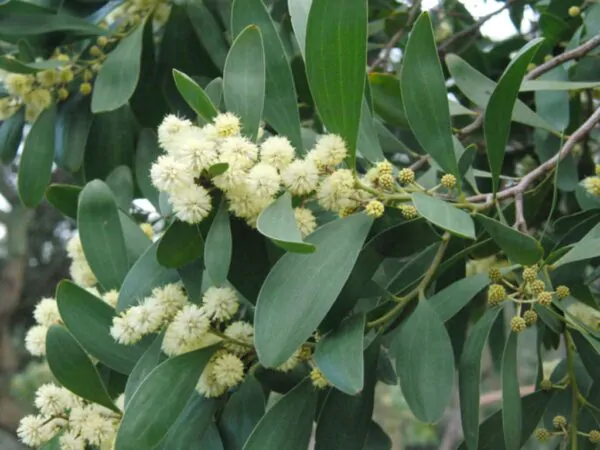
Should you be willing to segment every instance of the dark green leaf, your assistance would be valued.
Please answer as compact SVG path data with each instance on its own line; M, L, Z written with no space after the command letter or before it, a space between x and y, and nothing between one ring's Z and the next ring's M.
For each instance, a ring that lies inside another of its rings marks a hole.
M452 392L454 381L454 359L450 339L442 321L428 302L424 300L419 302L418 306L412 314L401 326L392 343L391 352L396 359L396 370L400 380L401 388L408 405L418 420L430 423L437 421L443 414L449 402Z
M78 227L84 253L93 272L101 285L106 289L119 289L129 269L128 256L115 198L107 185L98 179L87 184L80 195L78 209Z
M481 363L483 350L491 329L502 309L500 308L495 308L487 311L478 321L469 334L467 339L460 360L459 369L459 389L461 410L462 426L466 444L468 449L473 450L478 450L480 405Z
M20 198L25 206L30 207L34 207L42 200L45 191L51 179L52 166L54 155L55 129L56 115L56 106L52 105L40 113L40 114L32 126L25 140L19 166L18 179L18 189Z
M223 79L219 77L212 80L205 88L205 92L213 104L219 109L221 105L222 101L223 91Z
M596 348L589 342L595 338L591 337L585 338L584 334L571 329L570 333L576 346L577 351L586 370L593 380L597 380L600 379L600 355L597 351L600 350L600 343L597 344Z
M363 343L365 324L365 317L363 313L351 317L342 322L338 328L327 335L319 343L314 354L315 363L331 384L341 391L351 396L357 394L363 389L364 379Z
M392 450L392 441L383 429L375 422L371 422L368 433L367 440L365 444L364 450Z
M200 375L214 352L215 348L208 348L187 353L168 359L159 365L147 376L133 395L127 406L116 437L115 447L121 450L134 450L155 448L164 437L183 411L198 381Z
M196 114L206 121L211 122L218 113L217 109L205 92L195 81L183 73L173 68L173 77L177 88L190 107L196 112Z
M288 251L298 253L313 253L316 249L314 245L303 242L301 234L296 223L295 215L292 206L292 198L291 193L287 192L282 195L274 202L262 211L257 220L257 228L260 233L269 238L277 245Z
M93 116L90 110L90 102L89 97L79 95L75 95L68 100L58 112L56 127L56 154L57 164L72 172L77 172L83 164L85 149L93 119Z
M590 239L581 240L577 243L565 254L557 261L553 263L553 267L558 267L562 265L584 260L595 258L600 256L600 238L592 238Z
M129 211L129 209L133 200L134 192L133 176L128 166L121 165L117 167L110 173L106 179L106 183L112 191L116 199L119 208L124 211Z
M58 31L70 31L77 32L78 36L94 36L106 34L107 31L82 19L70 15L64 14L53 15L47 14L30 14L11 13L0 16L0 34L14 36L31 36L50 33Z
M263 46L263 40L259 29L254 25L249 25L235 39L229 52L225 65L223 79L223 94L227 110L238 115L242 121L243 133L251 139L255 141L263 111L265 96L265 56Z
M367 38L367 2L363 0L313 0L306 27L306 46L305 51L306 73L312 95L323 123L330 132L338 134L344 139L349 150L348 162L351 168L355 167L356 152L361 111L365 87L366 48Z
M390 74L370 73L368 77L374 108L374 110L385 122L398 127L408 128L408 121L404 108L399 79L395 76Z
M502 360L502 371L501 375L502 383L502 416L504 439L506 444L506 448L515 449L520 448L522 429L522 414L517 362L518 337L518 333L511 332L507 340Z
M543 256L543 249L539 242L535 239L497 221L481 214L476 214L475 218L484 228L512 262L524 265L532 265L538 262Z
M366 98L362 102L361 114L357 147L360 154L365 158L372 163L374 163L385 159L380 143L376 127L370 110Z
M400 82L405 111L412 131L424 150L437 162L444 171L459 177L458 166L453 147L450 116L445 81L439 58L431 21L428 13L423 13L412 28L404 54Z
M490 283L487 274L479 274L464 278L451 284L451 285L438 292L429 299L428 302L436 312L443 322L446 322L454 316L464 307L480 292Z
M153 26L143 21L133 31L120 41L116 47L108 55L95 81L90 110L94 113L113 111L127 104L134 92L138 82L140 74L143 35L145 26Z
M78 186L58 184L52 184L47 188L45 195L46 199L55 207L64 214L69 217L75 219L77 218L78 197L82 189Z
M188 16L200 41L205 48L215 66L222 70L224 66L228 50L228 45L225 38L224 33L210 10L204 4L203 0L188 4L186 6Z
M145 128L140 133L137 144L137 148L135 158L135 174L136 182L143 196L152 203L155 208L159 209L158 200L159 193L152 183L150 177L150 170L152 165L157 159L161 152L158 144L156 135L153 130Z
M600 82L595 81L593 82L572 82L562 78L558 79L545 77L542 75L539 79L533 80L526 80L522 82L519 90L520 92L539 91L564 91L577 90L592 89L600 86Z
M139 358L128 377L124 392L125 398L125 407L126 407L134 394L145 379L165 358L165 357L162 353L161 345L162 346L163 335L160 335L155 338L153 342Z
M569 91L555 91L551 92L543 91L536 91L534 96L537 113L545 120L558 130L565 130L570 123ZM541 75L539 79L551 80L555 81L545 81L549 83L555 82L558 83L562 82L557 80L564 80L568 85L568 72L561 66L559 66Z
M351 272L373 220L364 214L357 214L346 218L333 221L321 227L308 237L307 241L315 245L318 249L310 255L287 253L275 264L264 282L260 291L255 314L255 342L260 360L267 367L275 367L286 361L293 353L314 331L334 302Z
M296 40L303 55L305 55L306 37L306 29L310 8L313 0L288 0L288 8Z
M26 62L4 56L0 57L0 69L7 71L11 73L31 74L49 69L55 69L64 65L64 62L56 60L49 60L37 62Z
M313 418L317 403L317 393L308 377L280 399L269 409L253 430L242 450L279 450L284 448L288 450L307 450L311 434Z
M492 175L492 182L494 193L498 190L500 176L504 159L505 149L509 136L511 123L511 115L515 105L520 85L528 65L542 43L542 39L535 39L522 48L507 67L490 97L484 115L484 132L489 164Z
M72 392L83 398L113 410L118 411L101 380L98 372L83 349L75 339L64 327L57 325L52 325L47 332L46 343L46 356L49 367L57 381Z
M211 166L206 170L209 177L212 178L216 176L220 175L224 173L228 170L230 164L226 163L216 163Z
M471 239L475 239L475 229L473 221L469 214L459 209L444 201L420 192L415 192L412 196L413 203L420 215L432 223L458 236Z
M132 266L148 248L152 243L151 239L144 233L139 224L133 221L133 219L121 211L119 211L119 217L128 254L129 266Z
M204 249L204 263L207 271L213 283L218 286L222 285L227 281L232 255L232 238L231 229L227 207L227 202L223 198L208 232Z
M0 127L0 161L6 165L11 163L15 157L22 139L23 131L23 127L25 123L24 114L24 108L22 108L16 112L9 118L3 121Z
M169 268L178 268L183 266L188 263L193 261L203 254L204 248L204 239L198 225L188 223L174 220L164 233L158 244L157 254L157 258L160 264Z

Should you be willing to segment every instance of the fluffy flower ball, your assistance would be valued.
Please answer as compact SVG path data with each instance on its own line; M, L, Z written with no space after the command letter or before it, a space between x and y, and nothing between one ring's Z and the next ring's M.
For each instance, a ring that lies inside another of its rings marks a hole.
M239 306L238 298L236 292L232 289L228 287L216 288L218 287L211 287L204 293L203 300L203 308L209 318L218 321L225 321L231 319L238 310Z
M295 155L295 151L290 142L286 137L280 136L273 136L266 139L260 146L260 161L275 167L278 170L282 170L290 164L293 160Z

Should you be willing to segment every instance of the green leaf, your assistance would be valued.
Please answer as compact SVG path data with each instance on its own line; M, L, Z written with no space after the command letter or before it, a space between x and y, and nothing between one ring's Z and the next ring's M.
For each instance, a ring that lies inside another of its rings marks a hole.
M566 91L577 90L592 89L600 86L600 82L596 81L592 82L577 82L558 80L548 80L538 79L536 80L524 80L520 87L519 92L542 91Z
M152 203L155 208L159 211L159 205L158 201L159 193L152 183L150 177L150 170L152 165L157 159L161 152L155 132L147 128L143 128L140 133L137 144L137 148L135 156L135 174L136 182L143 196Z
M344 139L349 151L347 160L350 167L355 168L356 152L361 111L365 88L366 47L367 39L367 0L313 0L306 27L306 73L312 95L321 119L328 131L339 135Z
M557 261L551 265L555 268L567 264L579 261L595 258L600 256L600 238L591 238L593 239L581 240L576 244L565 254Z
M86 259L99 282L106 290L113 289L119 289L129 269L128 256L115 198L107 185L99 180L93 180L85 186L79 197L78 214L78 227L83 249Z
M533 238L484 215L478 214L474 217L484 228L512 262L523 265L532 265L538 262L543 256L543 249L540 243Z
M223 89L223 79L219 77L214 79L206 85L205 90L206 94L214 105L219 109L222 103Z
M157 255L158 262L162 265L169 268L178 268L183 266L188 263L193 261L202 255L204 250L204 239L198 225L175 220L169 226L161 238L158 244Z
M458 165L454 152L452 137L450 115L445 80L440 63L431 21L428 13L422 13L412 29L407 43L403 60L400 82L405 111L410 127L421 146L440 166L444 171L459 177Z
M71 172L77 172L82 167L86 145L93 120L93 115L90 110L90 101L88 96L76 95L66 101L59 110L56 123L56 156L57 164Z
M252 140L256 139L263 112L265 97L265 56L261 31L254 25L249 25L235 39L230 50L225 63L223 79L223 94L227 110L238 115L241 120L243 133Z
M494 308L488 310L477 322L469 334L463 349L459 365L459 392L460 398L462 426L468 450L478 450L480 405L481 365L482 353L491 330L502 308Z
M294 211L292 207L292 198L291 193L287 192L282 195L274 202L262 211L257 220L257 228L260 233L272 240L275 244L288 251L298 253L313 253L316 249L314 245L303 242L301 234L297 226Z
M151 345L147 347L146 351L140 356L128 377L124 392L125 398L125 406L126 408L133 395L146 378L158 365L164 361L165 357L162 353L162 345L163 335L161 334L155 338Z
M427 300L428 302L436 312L443 322L446 322L452 318L476 296L480 292L490 283L487 274L479 274L463 278L455 282L438 292Z
M496 87L496 83L475 69L457 55L449 54L445 59L449 72L459 88L465 95L470 100L481 108L485 108L489 101L491 95ZM556 132L551 125L544 120L524 103L517 98L512 113L512 120L530 126L544 129L551 132Z
M20 198L24 205L31 208L35 206L42 200L45 191L51 179L52 166L54 154L56 111L56 106L52 105L40 113L26 137L20 161L17 181Z
M119 217L127 250L128 258L130 267L136 262L152 243L151 239L144 233L139 224L133 221L133 219L121 211L119 211Z
M228 44L226 40L222 29L210 9L204 5L205 1L199 1L185 5L187 14L198 38L208 53L213 63L222 71L225 63L228 49Z
M306 37L306 28L309 14L312 2L312 0L288 0L288 8L295 37L304 58L305 57Z
M357 147L360 154L365 158L372 163L376 163L385 159L379 140L376 127L368 105L367 99L365 97L362 104Z
M520 447L522 431L522 414L518 370L517 354L518 346L518 333L511 332L507 340L502 360L502 370L501 374L502 386L502 416L504 439L506 444L506 448L516 449Z
M119 208L124 211L128 211L133 200L134 194L133 176L129 167L124 165L116 167L108 176L106 179L106 183L112 191L116 199Z
M147 347L142 343L130 346L118 344L110 334L110 329L115 313L114 309L99 298L71 282L64 280L57 286L56 299L62 320L70 332L90 355L98 359L104 364L112 369L124 374L129 374Z
M211 122L218 113L217 109L205 92L193 79L181 72L173 68L173 76L177 89L187 103L196 113L199 116L207 122Z
M25 62L12 58L3 55L0 59L0 69L4 70L11 73L31 74L50 69L56 69L64 65L66 63L56 60L48 60L36 62Z
M25 123L24 108L22 108L10 117L2 122L0 126L0 161L6 165L11 163L15 157L22 139L23 131L23 127Z
M145 26L152 26L143 21L129 34L119 42L115 49L109 53L101 68L95 81L91 103L91 112L98 113L112 111L126 105L133 94L137 85L140 74L143 35Z
M78 198L82 189L78 186L59 184L51 184L46 191L45 196L48 201L62 213L71 218L76 219L77 215Z
M279 450L284 448L288 450L307 450L311 434L313 418L317 403L317 394L308 377L281 398L271 407L257 424L244 446L242 450Z
M356 395L363 389L364 381L363 343L365 324L365 314L357 314L343 321L338 328L327 335L319 343L314 354L315 363L331 384L341 391L349 395Z
M372 421L370 425L368 433L367 440L365 444L364 450L392 450L392 441L386 433L376 422Z
M134 450L155 448L164 437L183 411L198 381L199 377L215 350L211 347L206 349L198 350L174 357L168 359L158 366L147 376L131 398L127 406L116 437L115 448L122 450Z
M82 398L104 406L115 411L118 411L108 394L98 372L81 346L65 328L59 325L52 325L47 332L46 343L46 358L53 375L60 384Z
M273 267L264 282L260 291L255 312L255 342L260 362L267 367L275 367L286 361L303 342L311 335L333 304L350 274L372 223L372 218L362 214L357 214L346 218L333 221L321 227L308 237L307 241L315 245L317 249L312 255L289 253L282 256Z
M208 232L204 249L204 265L213 283L217 286L221 286L227 281L232 255L232 236L226 200L223 198Z
M475 229L473 221L469 214L459 209L444 201L420 192L412 193L412 198L414 205L419 213L421 215L431 223L458 236L471 239L475 239Z
M386 123L403 128L408 128L408 120L405 113L399 79L392 74L370 73L368 77L371 94L373 102L374 110L378 116L382 118Z
M176 270L167 268L161 265L157 259L157 248L161 241L157 241L150 246L135 263L128 272L119 291L119 299L116 308L117 312L122 312L131 306L136 304L144 298L150 295L153 289L178 280L179 276Z
M218 425L222 437L225 450L238 450L243 448L244 444L257 424L263 416L265 412L265 398L260 383L251 375L247 375L245 380L238 391L233 394L225 406L220 418Z
M240 33L244 27L254 24L260 28L263 38L266 68L266 85L264 105L264 118L279 134L287 136L299 153L303 148L300 130L300 121L297 104L297 96L292 73L286 53L277 29L266 7L262 0L234 0L231 15L231 29L234 36Z
M91 36L97 36L107 34L107 31L82 19L66 14L32 14L11 13L0 16L0 34L3 36L32 36L50 33L60 31L68 31L77 32L78 37Z
M507 67L490 97L484 113L484 133L490 170L492 174L492 182L494 194L498 189L500 176L504 159L505 149L510 132L511 120L511 114L515 106L520 85L525 74L528 66L543 40L536 38L523 47Z
M595 337L587 336L584 331L580 332L575 330L569 330L572 337L578 353L586 370L593 380L597 380L600 379L600 356L598 352L600 349L600 343L597 344L595 349L592 343Z
M216 176L220 175L226 172L229 168L229 164L227 163L216 163L211 166L206 170L209 177L212 178Z
M424 422L432 423L438 420L443 414L450 400L454 382L454 359L449 336L442 321L428 302L424 300L419 302L418 306L412 314L400 327L391 345L391 353L396 357L396 371L399 377L401 388L408 405L417 419Z

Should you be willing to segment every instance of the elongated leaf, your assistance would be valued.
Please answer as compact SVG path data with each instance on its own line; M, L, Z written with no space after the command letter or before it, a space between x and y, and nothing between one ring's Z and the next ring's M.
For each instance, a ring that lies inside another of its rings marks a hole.
M305 58L306 29L308 18L312 2L312 0L288 0L288 8L290 15L295 37L300 48L302 54Z
M209 8L205 5L206 1L197 1L199 2L190 3L186 5L187 14L198 38L206 50L215 66L222 71L224 66L229 46L226 40L221 26Z
M165 267L160 264L157 259L157 248L160 242L155 242L150 246L131 268L124 280L119 293L119 299L116 308L117 312L121 312L140 301L147 296L151 294L153 288L177 281L179 278L177 271Z
M507 340L502 360L502 416L504 439L506 444L506 448L520 448L522 428L522 416L520 392L517 365L518 333L511 332Z
M584 337L586 332L582 332L571 330L570 333L576 346L577 351L586 370L593 380L597 380L600 379L600 355L597 350L600 349L600 344L597 345L597 349L589 341L594 339L594 337Z
M129 346L118 344L110 334L110 329L115 312L109 305L91 293L69 281L62 281L57 288L56 299L62 320L70 332L88 353L112 369L124 374L129 374L145 350L145 345L141 342L135 345Z
M593 239L581 240L576 244L565 254L557 261L553 263L553 267L558 267L562 265L593 258L600 256L600 238L591 238Z
M543 256L543 249L540 243L533 238L484 215L476 214L476 219L484 228L503 251L505 252L509 259L515 263L525 265L532 265L538 262Z
M36 62L25 62L14 58L3 56L0 59L0 69L4 70L11 73L31 74L50 69L56 69L64 65L64 62L56 60L48 60Z
M446 322L452 318L480 292L490 283L487 274L479 274L464 278L453 283L449 286L438 292L429 299L428 302L436 312L443 322Z
M78 227L84 253L88 262L100 284L106 289L119 289L129 269L128 257L117 207L115 199L108 186L100 180L94 180L87 184L79 196L78 217Z
M298 253L311 253L315 251L315 246L309 243L303 242L301 234L296 223L295 215L292 206L292 198L291 193L287 192L282 195L274 202L262 211L257 220L257 228L260 233L269 238L277 245L288 251Z
M115 448L122 450L138 450L142 448L155 448L164 437L183 411L190 397L193 393L199 377L215 350L211 347L206 349L198 350L168 359L158 366L147 376L131 398L128 404L116 437Z
M105 182L113 192L119 208L123 211L129 211L134 195L134 186L133 177L130 168L124 165L116 167L107 177Z
M183 266L188 263L193 261L203 254L204 248L204 240L200 230L199 225L174 220L164 233L158 244L157 254L157 258L160 264L166 267L173 268L178 268Z
M55 127L56 115L56 106L53 105L42 111L32 126L25 141L20 161L18 175L18 190L21 200L26 207L35 207L42 199L51 178L52 164L54 156Z
M491 95L484 114L484 132L489 164L492 175L492 186L495 193L499 186L499 178L504 160L505 148L510 132L511 116L517 97L520 85L528 65L542 43L542 39L536 39L524 46L507 67Z
M158 201L159 193L152 183L150 177L150 170L152 165L157 159L161 152L157 141L157 137L153 130L145 128L140 133L138 139L135 157L135 174L136 182L143 196L159 211L159 205Z
M205 86L205 92L210 99L213 104L219 109L222 103L223 91L223 79L219 77L214 79L209 83Z
M321 227L307 238L308 242L316 245L317 250L309 255L287 253L274 265L263 284L259 294L255 315L255 342L260 361L267 367L274 367L283 363L314 331L334 302L351 272L373 220L364 214L357 214L344 219L333 221Z
M9 164L14 160L21 142L23 133L23 127L25 123L24 113L24 109L22 108L10 117L2 122L0 126L0 161L4 164Z
M59 325L52 325L48 331L46 339L46 358L53 375L60 384L79 396L83 398L116 411L119 411L110 398L101 380L98 372L82 348L72 335L63 327Z
M85 20L66 14L34 14L10 13L0 16L0 28L2 36L32 36L50 33L58 31L71 31L76 32L80 36L93 36L106 34L107 31Z
M138 360L128 377L124 393L125 397L124 401L126 407L134 394L145 379L165 358L161 350L163 336L159 334Z
M473 450L478 450L479 428L480 395L481 373L481 364L482 354L485 344L493 325L502 309L500 308L495 308L487 311L478 321L469 334L462 352L459 367L459 388L461 411L462 426L466 444L468 449Z
M390 438L382 428L376 422L372 421L370 425L366 443L365 444L364 450L392 450L392 442Z
M287 136L295 148L300 152L303 148L300 130L300 122L297 105L297 96L291 68L278 32L268 10L262 0L235 0L232 7L231 16L231 31L235 36L242 31L244 27L253 24L258 25L263 37L266 67L266 85L264 109L264 118L278 133Z
M252 431L263 416L265 411L265 398L260 384L252 375L248 375L238 391L233 394L227 403L220 418L218 425L222 437L225 450L241 450Z
M519 90L520 92L539 91L566 91L575 90L592 89L600 86L600 82L577 82L558 80L550 80L539 79L535 80L524 80L521 85Z
M540 116L558 130L564 130L568 127L570 120L570 109L569 105L570 99L569 91L536 91L534 95L536 111ZM566 69L561 66L542 74L539 81L546 80L560 80L554 82L559 82L562 80L568 80L568 74ZM559 137L549 135L546 139L542 139L542 134L535 139L539 141L553 140L557 142L557 146L561 145ZM543 159L547 159L551 156L542 151L538 150ZM569 160L562 160L559 169L564 169ZM552 146L544 145L550 152L554 153ZM576 177L575 184L580 180ZM560 171L557 177L561 177Z
M94 84L91 106L91 112L96 113L111 111L126 105L133 94L137 85L140 74L143 34L146 23L145 21L140 24L111 51L103 64Z
M363 389L364 381L363 340L364 336L365 320L364 314L358 314L342 322L338 329L327 335L318 345L314 355L315 363L331 384L341 391L349 395L356 395Z
M77 218L78 197L82 189L78 186L58 184L52 184L47 188L45 195L46 199L55 207L64 214L69 217L75 219Z
M435 225L461 237L475 239L475 229L473 221L469 214L461 210L442 200L430 196L420 192L412 194L413 203L420 215Z
M437 421L443 414L451 397L454 380L454 359L450 339L443 323L429 303L423 299L411 316L401 326L391 346L391 353L396 357L396 371L399 377L401 388L408 405L418 420L430 423Z
M89 97L79 95L75 95L66 102L63 107L59 110L56 123L56 154L57 164L72 172L78 171L81 167L83 163L85 150L89 133L92 126L93 116L90 110L90 102Z
M431 21L428 13L423 13L412 28L403 59L400 82L405 111L412 131L422 147L440 166L445 171L459 177L458 166L453 147L450 117L445 81L439 58Z
M366 98L363 101L361 109L361 115L357 147L361 155L372 163L384 160L385 158L379 140L376 127Z
M274 405L270 408L256 426L244 446L242 450L279 450L283 448L287 450L307 450L312 429L312 423L317 403L317 392L313 389L311 381L307 378L286 394Z
M214 117L218 114L218 110L204 91L193 79L181 72L173 68L173 77L177 88L190 107L196 112L196 114L208 122L211 122Z
M204 248L204 263L207 271L212 281L215 285L220 286L226 282L231 262L232 252L232 238L230 222L225 199L222 199L221 203L209 230L206 238L206 242Z
M256 139L265 101L265 55L263 47L263 41L261 33L255 25L249 25L235 39L229 52L225 65L223 79L223 91L226 109L236 114L241 118L243 128L242 132L252 140Z
M313 0L308 17L306 29L306 73L312 95L323 123L330 132L339 134L344 140L349 149L348 164L353 168L355 163L358 134L365 84L367 28L367 2L363 0Z
M122 229L128 256L129 266L132 266L150 246L152 243L151 239L146 235L139 225L131 218L121 211L119 211L119 217Z

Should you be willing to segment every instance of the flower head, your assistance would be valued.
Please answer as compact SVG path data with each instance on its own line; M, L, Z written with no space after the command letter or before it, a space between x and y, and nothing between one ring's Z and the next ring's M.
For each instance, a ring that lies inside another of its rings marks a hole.
M68 242L66 246L67 253L70 258L74 260L79 259L86 259L84 254L83 249L80 238L78 233L75 233Z
M280 177L275 167L265 163L259 163L252 168L249 173L247 178L248 188L253 191L258 195L262 197L272 197L280 190Z
M170 199L174 211L178 219L189 224L195 224L199 223L208 216L212 208L212 200L208 192L204 187L193 184L171 196Z
M294 208L294 212L297 226L303 238L311 234L315 230L317 225L315 216L310 209L300 207Z
M219 384L228 388L235 386L243 380L244 376L244 364L238 356L228 353L224 353L217 356L213 362L213 374L215 381Z
M193 176L189 167L182 161L170 155L161 155L152 166L150 173L152 182L157 189L172 194L176 193L181 190L188 189L193 185Z
M254 331L253 326L249 323L241 321L237 321L232 323L225 329L224 334L228 337L232 339L232 341L225 341L224 347L231 352L238 355L243 355L247 353L253 343Z
M72 262L70 266L70 275L74 282L79 285L83 287L91 287L97 284L97 279L93 272L91 268L85 259L77 259Z
M323 389L329 386L330 384L329 382L322 372L316 367L314 367L311 371L310 375L313 385L314 386L318 389Z
M316 189L319 179L319 175L317 167L312 161L306 160L298 160L294 161L282 171L282 182L293 195L305 195L310 193Z
M308 158L314 161L317 166L335 166L341 163L346 157L348 152L344 140L339 135L333 134L328 134L320 137L317 141L315 148L309 152Z
M119 344L130 345L137 343L144 336L138 327L138 323L135 316L135 309L132 313L132 307L129 310L125 311L118 316L113 318L112 325L110 329L110 334Z
M72 431L66 431L61 435L59 439L60 449L63 450L85 450L85 440L80 436L76 433Z
M354 192L354 179L351 171L347 169L341 169L334 172L322 181L317 191L317 198L321 206L332 211L337 212L345 208L356 206L356 201L350 198Z
M260 161L270 165L281 171L293 161L295 155L295 151L290 142L286 137L280 136L273 136L266 139L260 146Z
M217 133L220 137L225 138L233 136L239 134L241 127L239 118L232 113L228 112L218 114L214 119L214 124L216 128Z
M246 138L239 136L226 137L221 143L220 148L220 162L226 162L231 166L243 169L248 169L254 165L258 157L258 147Z
M195 127L191 127L182 134L176 154L186 166L189 166L194 175L199 175L203 170L207 169L218 161L219 155L215 141L206 137L202 129Z
M33 78L34 77L22 74L12 73L5 78L5 85L7 90L11 95L18 96L23 96L31 91L33 83Z
M188 298L183 289L183 286L179 283L170 283L160 287L154 288L152 292L152 297L156 299L160 303L164 316L168 319L172 318L178 311L188 303Z
M204 293L203 300L203 307L208 317L217 321L224 321L232 318L239 308L239 304L237 295L235 291L228 287L216 288L218 287L211 287Z
M167 328L162 345L162 349L167 355L172 356L191 351L199 348L210 327L210 322L203 308L201 308L194 304L188 304L181 309L175 316Z
M112 307L115 308L117 304L119 296L119 292L117 290L113 289L108 291L102 295L102 299L105 300L103 301Z
M593 177L588 177L583 180L582 183L583 187L585 188L587 192L594 196L599 197L600 197L600 176L591 176Z
M186 119L182 119L175 115L169 113L163 120L158 128L158 139L161 146L168 152L173 149L173 145L177 140L182 132L190 128L192 125L191 121Z
M43 325L47 327L60 322L61 318L58 309L56 301L54 298L42 298L35 308L33 314L36 321L39 325Z
M39 415L29 415L22 418L17 429L17 434L19 438L23 443L32 447L38 447L49 440L53 437L52 427L49 427L44 417Z
M25 348L31 355L36 356L44 356L46 352L46 337L48 329L46 326L40 325L36 325L29 329L26 335L25 340Z

